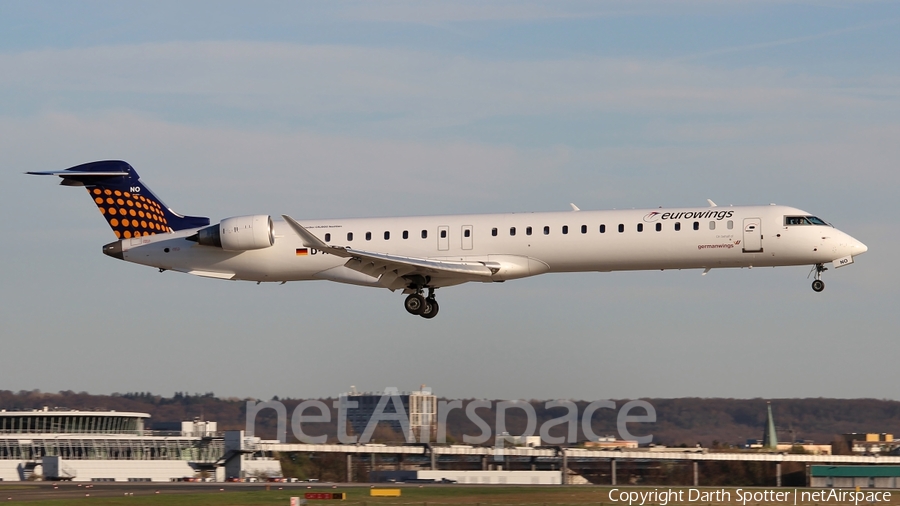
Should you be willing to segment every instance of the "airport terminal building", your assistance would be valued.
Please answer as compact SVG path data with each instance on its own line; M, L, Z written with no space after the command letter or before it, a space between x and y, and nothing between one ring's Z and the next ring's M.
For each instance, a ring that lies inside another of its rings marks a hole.
M281 476L280 464L267 453L257 450L259 438L245 438L242 431L217 432L216 422L196 421L181 422L181 431L152 431L144 429L150 414L108 411L44 410L18 411L0 411L0 481L21 481L39 478L50 480L94 481L166 481L200 477L217 481L255 476Z

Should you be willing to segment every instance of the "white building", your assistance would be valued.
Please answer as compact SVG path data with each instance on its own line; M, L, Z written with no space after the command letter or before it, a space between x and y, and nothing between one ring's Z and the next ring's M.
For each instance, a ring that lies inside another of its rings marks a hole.
M0 410L0 481L17 481L42 478L58 480L87 481L170 481L176 479L202 477L223 481L228 477L281 476L280 462L255 449L259 438L244 438L242 432L234 431L225 434L217 432L215 422L184 422L181 431L159 432L145 430L145 421L150 418L150 414L108 411L44 410L20 411Z

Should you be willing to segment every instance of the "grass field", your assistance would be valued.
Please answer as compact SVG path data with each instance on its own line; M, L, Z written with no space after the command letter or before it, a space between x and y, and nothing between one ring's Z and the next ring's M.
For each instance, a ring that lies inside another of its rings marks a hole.
M87 490L94 495L63 499L30 499L26 496L16 500L15 494L28 489L21 486L0 486L0 502L10 503L7 497L12 497L14 502L25 501L32 505L63 505L134 506L225 506L288 505L291 496L303 497L306 492L345 492L348 499L336 504L353 505L380 505L431 506L464 504L481 505L590 505L623 506L628 503L611 501L609 487L578 486L556 487L438 486L417 487L411 486L402 487L402 497L384 498L370 497L368 487L349 487L308 489L304 487L287 490L221 491L215 490L204 493L168 493L163 487L159 495L151 490L143 489L132 496L103 497L103 487ZM755 502L740 501L737 488L700 488L699 491L728 491L732 500L673 501L667 506L708 506L712 505L737 506L794 505L793 495L787 495L787 499ZM837 501L805 502L798 500L796 504L800 506L853 505L854 501ZM874 503L879 506L900 505L900 491L891 494L889 501ZM628 487L619 490L630 492L648 492L654 489ZM328 500L308 500L309 505L336 503ZM759 492L772 489L746 489L742 492ZM649 501L643 506L660 505L659 501ZM672 490L683 490L686 499L689 489L681 487ZM871 502L860 502L857 506L872 506ZM775 489L792 494L794 489ZM801 493L812 489L800 489Z

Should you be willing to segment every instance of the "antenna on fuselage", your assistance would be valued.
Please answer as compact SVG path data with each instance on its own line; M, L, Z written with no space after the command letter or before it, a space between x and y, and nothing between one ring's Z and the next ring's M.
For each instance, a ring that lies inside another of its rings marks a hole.
M710 199L707 199L708 204L709 202L710 207L718 207L717 204Z

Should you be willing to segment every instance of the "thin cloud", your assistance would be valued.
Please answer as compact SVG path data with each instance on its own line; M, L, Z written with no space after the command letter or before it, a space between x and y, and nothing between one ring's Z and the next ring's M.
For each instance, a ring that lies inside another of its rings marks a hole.
M337 15L346 20L377 22L396 22L433 25L447 23L482 22L491 21L527 22L554 20L567 20L643 14L655 11L648 5L643 11L626 2L607 2L600 10L596 2L581 1L533 2L502 1L494 2L461 1L455 2L420 1L392 1L375 4L367 2L345 5Z
M397 140L375 140L359 137L321 134L308 131L257 131L218 126L184 125L122 111L93 116L54 113L27 120L0 118L0 151L7 153L7 162L19 171L60 169L95 159L123 158L131 162L146 181L178 211L196 213L177 202L185 202L226 218L226 213L267 211L276 215L290 207L299 196L303 203L305 216L359 216L451 212L460 213L472 210L458 205L460 199L482 206L496 199L496 187L515 195L547 183L547 177L568 163L568 152L554 148L527 149L458 140L422 142ZM410 195L430 195L430 203L413 211L404 203ZM55 146L51 152L41 152L40 146L50 142ZM317 192L322 187L341 189L335 194ZM212 184L218 189L212 196L204 192ZM506 211L521 210L522 202Z
M415 50L248 42L185 42L34 51L0 54L0 93L22 107L51 93L55 103L76 110L92 99L115 103L122 107L156 112L160 99L182 103L196 116L207 114L241 117L248 112L274 114L286 119L341 115L359 115L357 125L371 124L398 127L408 123L413 132L423 123L436 127L468 124L493 117L586 114L613 112L648 114L700 113L789 114L804 115L822 110L884 113L897 105L896 76L856 77L844 80L826 76L792 75L783 70L764 68L716 69L696 64L592 57L549 60L499 62L450 56Z
M875 22L856 25L806 36L794 37L772 41L721 48L682 56L667 60L674 63L694 61L710 57L743 52L748 52L776 47L796 44L818 40L855 32L899 24L900 19L888 19Z

